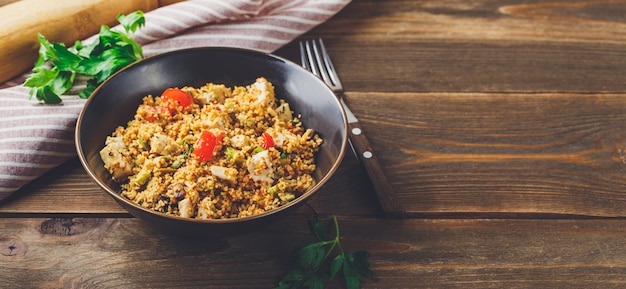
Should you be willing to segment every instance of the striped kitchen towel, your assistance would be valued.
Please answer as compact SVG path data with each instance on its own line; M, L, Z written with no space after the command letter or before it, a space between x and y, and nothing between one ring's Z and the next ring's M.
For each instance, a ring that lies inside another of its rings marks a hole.
M351 0L188 0L159 8L145 14L146 25L132 36L142 45L146 57L181 48L208 46L225 46L247 48L267 52L272 52L330 18L348 4ZM0 173L0 201L17 191L26 184L76 155L74 144L74 130L77 117L85 101L74 95L62 96L63 103L56 105L46 105L29 98L29 89L22 86L26 74L15 79L0 85Z

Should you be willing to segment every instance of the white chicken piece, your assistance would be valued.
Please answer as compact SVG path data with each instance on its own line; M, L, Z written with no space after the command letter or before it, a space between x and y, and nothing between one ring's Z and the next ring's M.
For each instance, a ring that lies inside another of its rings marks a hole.
M207 89L200 91L203 92L195 97L199 101L204 105L212 103L224 103L227 95L230 94L230 89L224 85L212 84L208 84Z
M263 78L258 78L260 79L257 79L253 86L259 93L255 102L253 103L258 104L265 106L275 101L274 90L272 84L267 81L267 80Z
M150 153L154 153L160 155L174 155L180 150L180 146L171 138L161 133L155 133L150 139Z
M100 156L104 163L104 167L112 174L114 179L118 180L125 179L132 174L133 163L126 159L123 152L127 150L126 146L123 141L122 137L108 137L105 143L105 147L100 151Z
M245 135L239 134L240 135L236 135L230 138L231 145L236 148L243 148L243 147L248 145L249 141L246 137Z
M249 158L247 162L247 167L251 177L255 182L265 184L272 184L274 180L272 179L271 175L273 175L273 169L269 154L267 150L258 153Z
M218 178L232 182L236 181L236 180L238 173L237 169L233 168L231 168L220 166L212 165L211 164L210 169L211 174Z
M290 108L288 103L285 102L278 106L276 110L278 119L286 123L291 121L293 118L293 114Z
M186 198L178 202L178 207L180 216L185 218L192 217L194 212L194 209L191 202L189 198Z

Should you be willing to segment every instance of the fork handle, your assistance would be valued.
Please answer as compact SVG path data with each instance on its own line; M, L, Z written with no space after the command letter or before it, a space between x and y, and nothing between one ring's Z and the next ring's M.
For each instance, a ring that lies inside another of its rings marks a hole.
M384 172L378 160L377 156L374 152L358 121L348 123L349 135L349 139L355 152L365 168L376 193L381 206L384 212L388 215L394 217L402 217L404 212L394 195L393 189Z

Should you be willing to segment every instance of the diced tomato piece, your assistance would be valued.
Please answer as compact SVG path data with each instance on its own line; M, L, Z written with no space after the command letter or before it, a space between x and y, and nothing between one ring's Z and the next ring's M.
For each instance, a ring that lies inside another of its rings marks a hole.
M275 147L275 143L272 137L269 133L265 132L264 131L262 135L263 139L262 148L266 150L270 148Z
M219 148L222 140L225 134L224 132L220 132L217 136L210 131L203 131L199 139L196 144L192 153L196 159L201 162L205 162L211 160Z
M189 106L194 103L193 102L193 97L180 89L176 88L168 88L162 93L161 98L163 102L167 102L171 101L176 102L178 106L180 106L184 108Z

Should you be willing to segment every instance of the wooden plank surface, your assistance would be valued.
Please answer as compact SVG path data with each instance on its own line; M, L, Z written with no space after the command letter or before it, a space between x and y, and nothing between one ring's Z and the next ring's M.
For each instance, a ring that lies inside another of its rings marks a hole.
M344 83L347 91L424 92L616 92L626 92L625 70L626 62L625 44L626 40L626 4L622 1L587 1L583 0L561 1L522 1L516 0L440 1L391 0L387 1L354 1L330 22L322 25L307 35L311 37L323 36ZM292 45L280 51L285 53L296 52L296 46Z
M365 132L376 132L370 136L373 146L377 148L399 198L409 212L424 213L523 213L605 216L624 216L626 211L625 195L626 191L626 98L620 94L530 94L508 93L451 93L397 94L362 93L348 101L362 119ZM407 116L406 105L414 107ZM375 110L367 109L368 106L380 108Z
M378 277L365 281L363 288L626 288L626 256L623 249L626 232L626 1L479 0L475 1L354 0L334 18L307 33L303 38L323 37L345 87L347 102L360 120L398 196L410 213L407 219L383 219L363 171L354 157L348 154L335 177L308 202L323 216L338 215L346 249L371 251L371 264ZM127 214L89 179L75 159L30 184L0 207L0 288L271 288L290 265L292 247L310 241L305 221L312 216L309 208L303 207L292 216L258 232L210 241L185 239L166 235ZM297 62L297 41L276 52ZM336 281L327 288L345 288Z
M392 227L387 220L363 218L340 218L343 246L349 251L366 249L371 252L370 263L377 276L364 281L364 288L622 288L626 285L626 252L622 249L626 236L626 220L506 220L462 219L433 220L425 219L394 220ZM292 247L312 241L306 229L306 219L298 217L286 219L261 231L252 234L207 241L183 239L158 235L153 228L144 226L137 219L101 219L95 218L51 219L39 218L20 219L0 228L0 271L6 288L272 288L290 265ZM345 288L337 280L325 288Z

